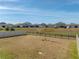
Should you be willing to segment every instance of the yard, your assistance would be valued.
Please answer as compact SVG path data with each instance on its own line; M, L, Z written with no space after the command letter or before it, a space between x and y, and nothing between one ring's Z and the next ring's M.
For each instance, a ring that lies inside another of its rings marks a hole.
M79 28L71 28L67 29L61 28L16 28L16 30L23 30L27 32L27 34L38 35L52 37L62 38L71 39L75 39L77 33L78 35L79 33Z
M77 59L77 53L75 40L61 39L49 37L38 36L30 35L23 35L25 36L12 37L8 38L4 38L0 39L0 59L75 59L76 58Z

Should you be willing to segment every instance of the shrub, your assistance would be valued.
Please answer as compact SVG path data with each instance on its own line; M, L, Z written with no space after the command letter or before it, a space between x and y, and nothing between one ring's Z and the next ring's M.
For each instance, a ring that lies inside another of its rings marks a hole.
M6 31L10 31L9 30L8 26L7 28L5 28Z
M13 28L10 29L11 31L15 31L15 29Z

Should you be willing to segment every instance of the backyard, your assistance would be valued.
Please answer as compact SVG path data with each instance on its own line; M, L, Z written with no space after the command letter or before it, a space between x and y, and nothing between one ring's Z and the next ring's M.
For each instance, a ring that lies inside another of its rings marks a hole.
M79 59L79 0L0 0L0 59Z
M27 32L27 34L38 35L52 37L53 37L57 38L55 37L59 38L63 38L70 39L68 38L72 39L75 39L77 33L78 35L79 33L79 28L71 28L67 29L61 28L16 28L16 30L22 30Z
M16 31L25 31L26 33L27 34L22 36L18 36L7 38L0 38L0 59L78 59L76 43L76 34L78 34L79 29L64 29L58 28L60 29L50 28L16 28ZM4 29L3 32L5 31Z
M0 59L75 59L76 58L77 59L77 52L76 47L75 40L72 40L60 39L48 37L39 36L29 35L25 35L23 36L14 37L8 38L4 38L0 39Z

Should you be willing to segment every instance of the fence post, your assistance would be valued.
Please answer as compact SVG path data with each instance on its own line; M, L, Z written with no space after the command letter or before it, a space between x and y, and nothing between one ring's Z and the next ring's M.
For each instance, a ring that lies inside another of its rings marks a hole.
M79 38L77 33L76 36L76 40L77 46L78 56L79 58Z

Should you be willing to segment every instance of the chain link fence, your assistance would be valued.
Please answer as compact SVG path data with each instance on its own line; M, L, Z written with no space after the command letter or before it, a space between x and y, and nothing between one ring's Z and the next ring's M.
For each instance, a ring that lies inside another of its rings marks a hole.
M25 35L26 33L26 31L7 31L3 32L0 32L0 38L9 37L14 36Z

